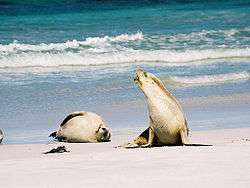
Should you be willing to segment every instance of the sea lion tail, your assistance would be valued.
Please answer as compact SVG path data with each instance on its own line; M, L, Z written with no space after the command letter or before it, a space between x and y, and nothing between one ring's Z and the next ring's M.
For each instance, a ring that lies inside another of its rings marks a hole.
M57 134L57 131L53 132L48 136L51 137L56 138Z
M182 144L185 146L214 146L210 144L193 144L189 143L191 144L188 143L186 144Z

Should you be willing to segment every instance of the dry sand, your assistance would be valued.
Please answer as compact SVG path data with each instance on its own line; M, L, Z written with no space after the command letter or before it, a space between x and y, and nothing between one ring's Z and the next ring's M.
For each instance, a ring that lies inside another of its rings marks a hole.
M134 135L114 136L113 141L109 143L87 144L74 144L56 143L50 144L0 145L0 187L61 187L109 187L192 187L250 187L250 128L243 128L239 129L231 129L193 132L191 135L192 142L199 143L212 143L213 147L167 147L151 148L129 149L116 149L113 147L132 139ZM53 154L41 154L59 145L65 145L70 151L69 153Z

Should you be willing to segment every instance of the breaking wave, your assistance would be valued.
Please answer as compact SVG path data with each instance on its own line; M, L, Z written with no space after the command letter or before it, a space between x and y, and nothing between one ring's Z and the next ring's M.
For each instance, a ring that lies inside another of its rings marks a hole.
M233 73L221 74L210 75L194 76L183 76L185 77L174 76L170 77L171 82L179 84L188 86L201 85L210 85L226 83L231 82L241 82L246 81L250 79L250 73L246 71L242 71L244 72Z
M13 43L6 45L4 45L0 44L0 53L27 52L34 52L49 51L53 50L62 51L68 49L77 49L81 47L88 46L94 46L92 47L103 45L108 45L113 42L128 42L140 40L143 40L143 34L140 32L138 32L134 34L122 34L117 36L111 37L107 36L101 37L89 37L82 41L73 40L62 43L56 43L44 44L46 43L38 44L21 44L17 42L19 41L14 41Z
M119 66L125 63L146 62L150 62L167 63L168 66L187 66L202 60L202 63L211 60L238 58L250 58L250 47L242 45L238 47L236 46L216 46L205 48L200 47L196 44L196 48L191 47L192 45L185 47L187 40L199 44L205 37L207 40L213 38L213 36L221 35L225 38L229 39L238 36L245 36L244 32L249 34L250 30L248 27L239 31L234 29L223 31L203 31L195 33L171 35L172 36L165 36L165 39L160 36L156 36L156 37L144 35L141 31L133 34L123 34L116 36L91 37L81 41L74 40L61 43L39 44L23 44L16 41L6 45L0 44L0 68L31 67L47 67L70 66L78 66L101 65L114 64ZM180 44L183 44L182 49L174 48ZM157 48L149 47L152 44L158 46ZM159 47L161 44L166 46L163 48Z
M124 63L147 62L165 62L169 66L184 66L189 65L198 61L202 61L214 59L241 58L250 58L250 47L245 49L219 49L197 50L188 50L181 52L177 51L159 50L152 51L148 50L141 50L125 49L122 51L117 51L115 50L107 52L101 50L95 49L91 49L83 50L77 53L71 52L58 53L40 52L33 52L16 54L9 56L5 56L0 58L0 68L11 67L13 68L18 67L46 67L69 66L79 66L98 65L102 65L113 64L120 65Z

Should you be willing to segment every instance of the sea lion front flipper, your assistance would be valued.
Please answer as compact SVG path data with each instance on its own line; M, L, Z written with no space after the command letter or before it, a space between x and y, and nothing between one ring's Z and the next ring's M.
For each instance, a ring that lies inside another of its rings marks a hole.
M121 148L119 147L129 149L135 148L138 148L142 145L146 145L148 143L149 135L149 126L147 129L142 132L139 136L134 139L132 143L128 143L114 147L117 148Z
M139 135L139 136L134 139L134 143L138 145L144 145L148 143L149 137L149 127L144 131Z
M146 148L151 147L156 145L156 142L157 138L152 127L154 126L153 119L152 120L151 116L149 116L149 121L150 119L149 124L150 125L149 128L147 130L149 131L147 132L148 134L147 136L148 140L146 144L141 145L142 148Z
M149 134L148 143L140 146L144 148L151 147L152 147L154 142L155 134L152 128L153 127L149 127Z
M54 139L57 135L57 131L53 132L49 135L49 137L53 137Z

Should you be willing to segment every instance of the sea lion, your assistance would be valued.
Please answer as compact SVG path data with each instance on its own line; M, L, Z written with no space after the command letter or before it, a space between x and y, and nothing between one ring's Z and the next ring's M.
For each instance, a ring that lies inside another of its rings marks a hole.
M2 130L0 128L0 145L2 141L4 136Z
M76 142L74 143L81 142L85 143L89 142L91 143L100 142L105 142L110 141L111 134L105 123L100 116L92 112L86 112L82 111L80 112L74 112L68 115L63 121L59 127L57 131L50 134L50 137L53 137L59 141L66 142Z
M142 133L138 137L134 139L133 143L129 143L123 146L126 148L145 147L161 146L182 145L195 145L199 146L203 144L190 144L188 137L188 133L189 131L187 122L181 107L175 97L166 89L161 81L154 75L141 69L137 69L134 81L142 91L146 97L147 101L149 116L149 127Z

